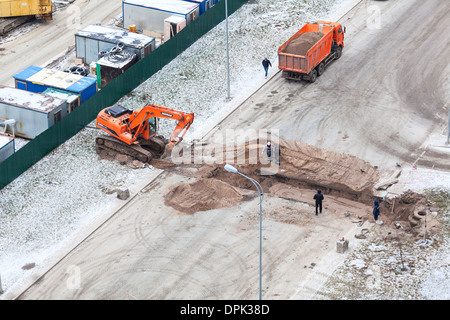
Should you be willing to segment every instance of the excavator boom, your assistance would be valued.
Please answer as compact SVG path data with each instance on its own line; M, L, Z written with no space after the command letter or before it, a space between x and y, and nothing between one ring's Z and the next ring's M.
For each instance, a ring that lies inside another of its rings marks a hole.
M136 137L140 134L146 134L145 128L143 125L148 119L156 117L157 118L166 118L176 120L178 121L176 127L173 132L170 139L170 145L174 145L180 142L192 123L194 119L194 113L186 113L169 108L161 106L155 105L149 105L139 110L134 112L130 118L130 123L129 127L131 131L137 128L135 135Z

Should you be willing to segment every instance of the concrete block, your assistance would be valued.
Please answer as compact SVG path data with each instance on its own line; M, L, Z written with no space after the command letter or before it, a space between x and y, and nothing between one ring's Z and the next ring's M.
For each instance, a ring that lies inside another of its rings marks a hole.
M348 242L349 244L348 240L340 240L338 241L337 242L337 252L339 253L343 253L348 250Z
M129 198L130 194L128 189L118 189L117 192L117 197L122 200L125 200Z

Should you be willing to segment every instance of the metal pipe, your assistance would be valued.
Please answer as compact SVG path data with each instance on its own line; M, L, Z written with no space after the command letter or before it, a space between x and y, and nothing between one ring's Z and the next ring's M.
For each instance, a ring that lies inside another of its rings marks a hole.
M447 144L450 144L450 107L449 105L448 120L448 131Z

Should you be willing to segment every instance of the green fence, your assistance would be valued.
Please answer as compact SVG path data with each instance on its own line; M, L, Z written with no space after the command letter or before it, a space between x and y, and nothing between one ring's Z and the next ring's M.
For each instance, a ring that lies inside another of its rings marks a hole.
M54 149L75 135L95 118L102 109L115 103L125 95L133 90L166 65L201 37L225 19L225 3L227 2L229 16L249 0L219 0L217 4L203 14L168 41L160 46L153 52L116 78L67 116L32 140L0 164L0 189L2 189Z

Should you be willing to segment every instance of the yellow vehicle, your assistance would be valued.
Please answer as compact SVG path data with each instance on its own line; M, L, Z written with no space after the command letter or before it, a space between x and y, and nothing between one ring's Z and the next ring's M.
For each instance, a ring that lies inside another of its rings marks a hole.
M11 17L34 16L39 19L46 20L52 20L52 15L54 8L52 4L52 0L0 0L0 18Z

